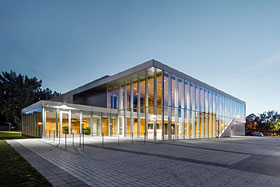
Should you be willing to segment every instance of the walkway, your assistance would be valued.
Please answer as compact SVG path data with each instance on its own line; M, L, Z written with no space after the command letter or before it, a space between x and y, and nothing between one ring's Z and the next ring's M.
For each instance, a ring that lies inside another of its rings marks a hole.
M74 141L74 148L71 141L67 139L67 149L65 146L62 139L58 145L58 141L38 139L14 140L8 141L17 151L56 186L65 186L69 185L76 186L147 186L256 186L280 186L280 138L254 137L239 137L237 138L209 139L191 140L183 140L163 142L144 142L139 140L132 142L128 140L118 142L111 139L105 140L102 146L102 139L85 138L85 146L80 148L79 139Z

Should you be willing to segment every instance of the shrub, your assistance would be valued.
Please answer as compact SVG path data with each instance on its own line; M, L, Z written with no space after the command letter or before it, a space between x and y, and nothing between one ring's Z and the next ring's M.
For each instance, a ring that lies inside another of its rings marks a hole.
M88 135L90 134L90 127L87 127L84 129L84 133Z
M69 129L69 127L68 126L64 126L63 129L66 134L68 133Z

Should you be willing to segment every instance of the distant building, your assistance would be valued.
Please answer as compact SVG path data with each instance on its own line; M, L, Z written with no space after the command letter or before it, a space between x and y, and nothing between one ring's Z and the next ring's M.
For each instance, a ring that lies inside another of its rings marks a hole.
M106 76L63 94L52 100L48 101L41 101L22 109L22 133L29 136L44 137L50 133L59 136L65 133L71 134L72 133L79 134L86 128L93 135L116 136L128 136L152 138L156 139L187 138L206 138L221 137L227 135L244 135L245 131L245 102L204 83L157 61L152 60L119 73L112 76Z

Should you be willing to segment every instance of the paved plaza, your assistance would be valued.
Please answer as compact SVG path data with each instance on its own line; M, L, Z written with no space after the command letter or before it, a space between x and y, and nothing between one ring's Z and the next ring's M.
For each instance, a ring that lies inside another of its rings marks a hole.
M133 139L104 138L87 136L83 139L78 136L73 139L70 135L66 140L62 138L33 139L13 140L7 140L16 150L55 186L200 186L266 186L280 186L280 138L274 137L240 137L213 139L179 140L171 141L157 141L138 139Z

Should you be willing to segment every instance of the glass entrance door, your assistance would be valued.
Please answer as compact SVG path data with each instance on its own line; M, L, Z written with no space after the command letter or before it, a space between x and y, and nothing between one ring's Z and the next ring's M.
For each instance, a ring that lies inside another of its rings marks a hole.
M59 120L59 133L60 135L65 134L69 134L70 131L71 133L71 130L69 126L69 112L60 111Z

